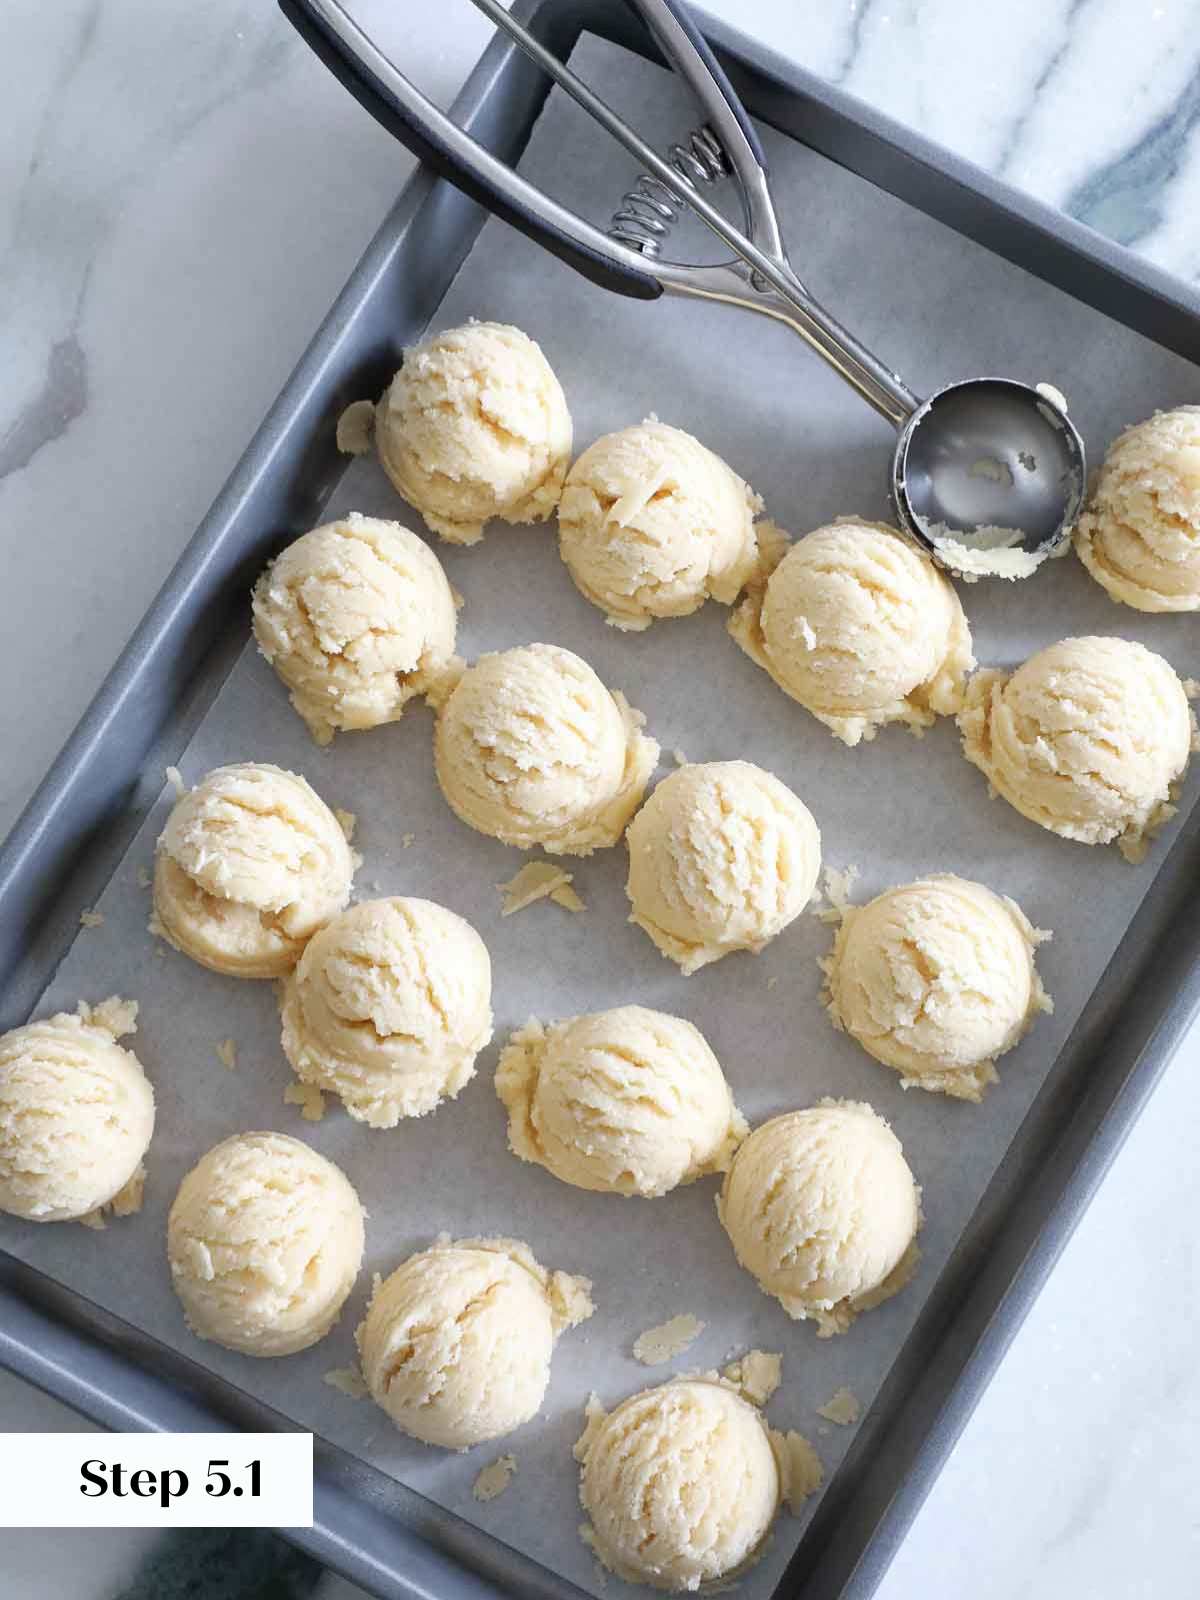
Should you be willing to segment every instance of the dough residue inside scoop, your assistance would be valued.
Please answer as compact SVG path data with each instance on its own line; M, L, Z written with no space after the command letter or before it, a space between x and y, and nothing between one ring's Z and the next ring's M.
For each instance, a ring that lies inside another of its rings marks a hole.
M946 566L969 582L986 575L1014 581L1031 576L1051 553L1046 547L1036 552L1029 552L1020 545L1025 535L1021 530L990 525L981 526L966 534L943 523L931 524L928 531L938 556ZM962 542L968 538L973 542L969 544Z

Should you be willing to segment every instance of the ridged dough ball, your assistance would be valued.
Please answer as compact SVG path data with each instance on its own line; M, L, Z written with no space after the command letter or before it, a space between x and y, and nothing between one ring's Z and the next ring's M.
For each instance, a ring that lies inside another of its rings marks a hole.
M627 1398L607 1415L593 1402L587 1428L574 1451L582 1464L580 1498L589 1521L583 1535L602 1564L624 1580L670 1591L690 1591L738 1572L757 1558L785 1495L783 1477L773 1441L759 1412L730 1387L705 1377L675 1379Z
M215 769L176 802L157 844L153 890L155 931L200 964L224 975L249 978L278 978L294 966L314 930L348 903L356 862L338 819L302 777L269 764L244 763Z
M453 665L457 622L454 596L439 561L423 541L400 524L353 514L305 534L286 548L264 572L255 587L252 605L253 627L260 650L288 688L292 704L319 744L327 744L336 732L369 729L398 720L409 701L437 687Z
M363 1210L354 1189L339 1168L302 1142L275 1132L250 1132L228 1138L206 1153L183 1179L168 1217L167 1250L172 1282L191 1332L226 1348L255 1357L283 1356L305 1349L324 1337L335 1323L357 1277L364 1246Z
M81 1003L77 1014L60 1013L0 1034L0 1211L32 1221L53 1222L80 1219L115 1200L131 1181L137 1179L154 1130L155 1110L153 1091L136 1056L116 1040L136 1030L137 1005L114 997L93 1008Z
M361 902L332 919L310 942L296 970L282 986L282 1048L299 1080L340 1096L350 1116L378 1128L394 1127L402 1118L421 1116L458 1093L474 1074L476 1055L491 1039L491 966L487 948L475 929L456 913L431 901L405 896Z
M522 849L538 846L551 853L585 855L618 842L658 760L658 745L640 731L645 719L617 692L609 692L589 665L568 650L548 644L533 644L482 656L463 676L441 708L435 736L436 772L445 799L459 818L480 832Z
M538 344L519 329L505 324L473 321L430 337L409 351L377 408L374 432L380 462L399 493L417 510L431 529L453 544L473 544L482 537L484 525L494 517L518 524L544 521L557 506L573 445L572 421L560 383Z
M538 1413L549 1381L551 1357L559 1334L593 1314L588 1280L541 1268L526 1245L508 1239L444 1240L410 1258L376 1286L366 1317L356 1333L363 1376L372 1397L402 1431L426 1443L457 1450L506 1435Z
M631 919L647 933L661 952L688 974L736 950L758 951L797 917L811 898L820 868L820 836L814 818L797 796L773 775L743 760L687 765L661 781L628 828L629 869L627 891L632 908Z
M917 732L961 708L967 672L974 666L969 627L956 591L928 557L890 526L845 518L810 533L793 545L763 583L755 584L729 623L731 633L744 650L788 693L850 747L872 738L885 723L902 722Z
M582 595L605 612L610 623L625 630L644 630L654 619L691 614L710 598L730 604L756 569L758 557L754 520L762 502L721 459L685 431L651 420L599 438L579 457L568 473L559 510L560 553Z
M813 1319L822 1337L844 1332L859 1313L893 1295L907 1282L916 1263L915 1238L921 1221L920 1195L898 1140L885 1120L866 1104L827 1099L810 1108L779 1115L753 1131L736 1153L718 1201L718 1213L740 1264L796 1319Z
M1191 612L1200 609L1200 406L1186 406L1160 413L1125 431L1111 446L1095 481L1088 506L1076 529L1075 548L1087 569L1115 600L1145 612Z
M736 1145L747 1129L716 1058L703 1036L689 1021L633 1004L544 1026L534 1019L516 1033L501 1055L494 1085L509 1114L509 1144L518 1158L540 1164L564 1182L588 1190L653 1197L707 1174L726 1170Z
M876 1059L900 1073L903 1087L913 1086L976 1102L997 1078L994 1061L1020 1041L1040 1013L1053 1009L1033 962L1036 949L1050 935L1035 929L1015 902L979 884L948 873L887 889L863 906L845 908L831 955L821 963L826 974L828 1007L835 1025L850 1034Z
M1187 766L1196 730L1183 683L1164 659L1134 641L1105 636L1066 639L1036 653L1014 672L984 671L973 677L959 722L965 757L985 774L991 787L1024 816L1064 838L1087 844L1116 843L1131 862L1143 859L1149 837L1173 814L1172 793Z

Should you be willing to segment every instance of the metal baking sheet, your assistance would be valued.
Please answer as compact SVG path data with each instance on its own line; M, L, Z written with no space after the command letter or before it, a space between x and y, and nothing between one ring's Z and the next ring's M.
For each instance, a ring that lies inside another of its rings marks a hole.
M1002 1085L979 1110L909 1095L832 1031L818 1008L815 960L830 933L807 916L757 960L739 956L683 981L624 920L622 852L603 853L578 869L589 912L578 920L545 905L501 925L494 885L521 859L455 824L432 787L427 715L316 753L263 664L247 651L183 757L191 779L220 759L274 759L306 772L328 799L361 815L362 890L430 893L469 915L487 939L496 963L497 1039L468 1092L430 1121L378 1135L334 1112L314 1131L281 1104L286 1070L267 987L220 982L172 956L152 957L134 868L148 863L162 800L99 901L106 926L81 935L43 1004L124 988L144 1001L140 1050L160 1092L148 1211L92 1244L75 1229L4 1229L6 1247L293 1417L592 1589L596 1576L574 1534L578 1516L567 1452L589 1387L613 1400L648 1378L627 1356L633 1334L679 1309L694 1309L710 1327L685 1364L709 1363L752 1341L784 1352L786 1381L771 1414L811 1433L832 1470L853 1436L818 1433L813 1408L843 1382L869 1402L895 1358L910 1365L919 1340L909 1336L987 1188L1004 1179L1002 1160L1171 841L1165 836L1144 869L1049 838L985 797L981 778L960 759L950 726L919 743L897 729L849 753L780 694L729 642L720 607L633 640L614 634L573 591L547 530L494 530L481 550L439 552L466 599L461 644L467 653L540 636L571 645L646 711L660 743L702 760L741 753L776 771L809 801L823 827L827 860L861 865L863 892L937 866L969 872L1019 897L1035 920L1060 932L1040 962L1059 1009L1005 1063ZM217 1136L263 1123L300 1132L347 1167L373 1216L366 1268L384 1270L436 1231L506 1230L528 1237L545 1260L594 1277L600 1314L561 1345L545 1416L513 1439L522 1472L504 1500L476 1508L468 1486L488 1451L448 1458L404 1442L368 1404L355 1406L319 1383L322 1372L349 1359L367 1274L337 1333L311 1353L266 1368L197 1344L183 1333L161 1261L161 1218L182 1170ZM791 1323L736 1268L711 1213L711 1184L649 1204L576 1194L504 1153L503 1119L488 1082L498 1042L530 1012L557 1014L635 998L692 1016L709 1035L751 1120L829 1092L865 1096L894 1120L928 1196L924 1270L914 1289L831 1345ZM798 533L845 509L881 516L886 434L780 330L716 311L627 305L595 292L492 223L436 313L439 325L473 314L514 319L543 340L572 400L580 443L651 410L700 434L754 483L777 518ZM836 285L840 310L920 385L987 367L1064 381L1093 451L1124 421L1194 395L1194 368L1021 273L810 152L777 137L769 140L782 212L802 246L796 263L815 285ZM1067 631L1114 631L1141 638L1193 673L1196 642L1187 622L1119 612L1069 559L1022 591L981 585L965 592L981 661L1010 662ZM523 167L592 214L596 192L617 197L631 175L577 115L551 102ZM687 126L688 107L655 69L586 39L576 64L661 145ZM396 511L396 499L373 468L358 463L339 484L329 510ZM743 1593L771 1593L804 1525L786 1520ZM874 1406L857 1433L865 1441L897 1419L895 1395ZM228 1035L238 1040L241 1068L229 1077L216 1061L214 1043ZM880 780L920 805L879 809ZM844 1503L849 1475L837 1473L824 1500ZM933 282L946 287L932 305L918 296ZM434 1179L455 1172L451 1197Z

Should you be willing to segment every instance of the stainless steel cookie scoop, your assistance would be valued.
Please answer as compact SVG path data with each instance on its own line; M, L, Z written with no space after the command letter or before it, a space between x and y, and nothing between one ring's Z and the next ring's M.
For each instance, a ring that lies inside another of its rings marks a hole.
M922 401L809 294L788 261L770 190L765 154L739 98L679 0L628 0L669 62L702 102L705 124L662 157L497 0L471 0L645 168L603 231L536 188L456 125L389 62L335 0L280 0L280 7L323 61L371 113L433 169L591 280L616 292L649 300L668 292L745 308L787 324L898 431L890 487L899 523L943 565L968 573L1024 576L1066 539L1080 511L1086 482L1084 445L1055 391L1000 377L954 383ZM682 206L690 208L733 253L732 260L704 265L663 260L662 249ZM739 229L701 191L727 176L736 179L744 221Z
M1022 577L1062 544L1079 516L1085 491L1086 468L1083 442L1055 391L1000 378L981 378L949 385L916 407L901 426L892 468L892 495L900 520L943 564L967 573Z

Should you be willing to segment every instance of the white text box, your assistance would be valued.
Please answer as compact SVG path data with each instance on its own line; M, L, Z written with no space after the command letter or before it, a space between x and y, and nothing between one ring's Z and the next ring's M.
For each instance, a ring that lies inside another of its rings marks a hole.
M0 1451L0 1527L311 1527L313 1520L313 1435L290 1433L151 1434L147 1433L12 1433L3 1435Z

